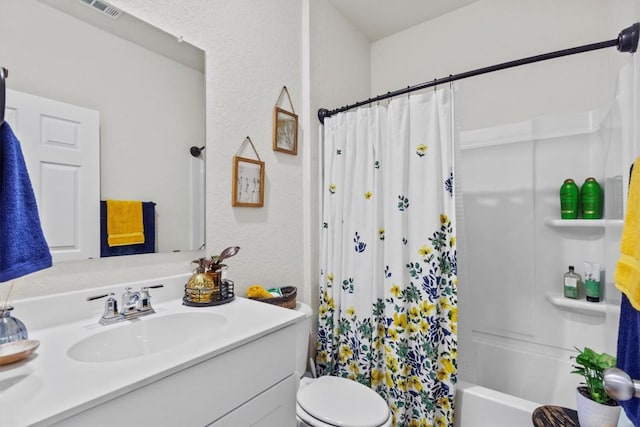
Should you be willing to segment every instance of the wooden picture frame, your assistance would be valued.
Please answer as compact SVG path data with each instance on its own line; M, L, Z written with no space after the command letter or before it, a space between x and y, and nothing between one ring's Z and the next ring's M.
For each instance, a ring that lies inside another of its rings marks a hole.
M298 116L296 114L275 106L274 108L273 129L273 150L293 155L297 155L298 132Z
M232 206L245 207L263 207L264 201L264 161L234 156L234 160L232 188Z

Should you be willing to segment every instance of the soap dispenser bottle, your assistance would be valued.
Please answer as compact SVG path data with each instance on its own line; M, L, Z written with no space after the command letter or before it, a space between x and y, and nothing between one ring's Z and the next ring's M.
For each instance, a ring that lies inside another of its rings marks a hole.
M214 282L210 275L206 274L204 264L206 258L201 258L192 262L194 263L198 263L195 273L191 277L185 287L186 297L193 302L211 302L211 294L214 287Z

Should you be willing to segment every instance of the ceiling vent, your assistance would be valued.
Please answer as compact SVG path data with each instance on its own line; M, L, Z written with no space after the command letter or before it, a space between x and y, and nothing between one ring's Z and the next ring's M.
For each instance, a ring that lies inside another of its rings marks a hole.
M92 8L97 11L114 19L119 18L123 13L122 11L106 3L99 0L79 0Z

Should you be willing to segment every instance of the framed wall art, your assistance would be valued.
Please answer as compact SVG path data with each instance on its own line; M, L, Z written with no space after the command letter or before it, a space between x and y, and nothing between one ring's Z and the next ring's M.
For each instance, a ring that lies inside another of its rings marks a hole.
M264 162L257 160L234 156L233 183L233 201L232 206L256 207L263 207L264 201Z
M273 150L293 155L297 155L298 135L298 117L294 110L287 88L284 86L274 107L273 120ZM278 106L284 92L286 94L291 106L291 112L284 109Z
M260 159L249 137L247 137L244 142L249 141L258 159L253 159L241 157L237 155L233 158L232 197L232 206L243 207L263 207L264 203L264 186L265 164Z

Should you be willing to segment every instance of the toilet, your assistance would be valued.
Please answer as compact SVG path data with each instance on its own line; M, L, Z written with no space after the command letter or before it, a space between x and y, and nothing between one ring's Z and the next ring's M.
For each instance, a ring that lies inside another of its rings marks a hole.
M309 378L304 375L306 368L310 332L313 312L308 305L298 302L295 309L305 313L305 320L297 324L296 339L296 371L301 378L296 397L296 414L299 427L390 427L392 423L391 413L384 399L371 389L355 381L339 377L327 376L316 378Z

